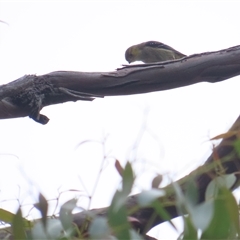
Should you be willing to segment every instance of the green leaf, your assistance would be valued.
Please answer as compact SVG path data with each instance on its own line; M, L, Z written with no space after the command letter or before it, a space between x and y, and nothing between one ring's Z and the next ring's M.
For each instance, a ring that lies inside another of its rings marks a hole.
M145 191L145 190L140 193L137 198L137 201L140 206L143 207L151 205L151 203L160 197L161 197L165 195L165 191L164 190L156 189L150 189L152 190Z
M156 213L163 219L169 222L176 231L177 229L171 220L171 216L169 214L158 200L156 200L149 206L152 206L155 210Z
M111 232L107 222L107 219L103 217L96 217L92 222L89 229L89 234L91 239L107 239L110 235L111 237Z
M125 206L123 206L116 211L113 206L110 206L108 210L108 221L111 228L115 236L119 239L130 239L130 234L129 229L130 231L130 225L127 218L128 214ZM116 194L115 196L117 196Z
M117 212L125 203L128 196L131 192L132 187L134 182L134 176L132 168L130 163L128 162L125 167L125 168L122 173L122 191L116 191L111 204L111 211L113 211Z
M109 224L114 233L118 239L130 239L130 225L127 218L128 214L125 206L126 200L131 191L134 181L134 176L132 168L130 163L128 162L125 167L122 173L122 191L116 191L116 192L113 197L110 207L108 209L108 218Z
M214 199L214 214L212 220L207 229L203 232L202 237L202 239L235 239L237 235L239 235L240 231L239 230L239 220L238 207L235 199L231 192L225 187L218 187L218 190Z
M209 225L213 217L214 211L214 205L212 200L210 200L189 209L191 209L189 212L192 223L195 228L196 229L200 229L201 231L205 231Z
M60 220L65 231L66 231L73 228L73 223L72 225L73 219L72 210L76 207L77 199L75 198L73 198L62 205L60 211Z
M187 216L188 217L183 217L184 221L184 225L183 240L193 240L198 239L197 232L197 231L193 225L190 218Z
M134 182L134 176L132 168L130 163L128 161L127 163L124 170L122 174L122 191L126 196L127 197L131 192L132 187Z
M236 176L233 174L225 174L227 175L222 175L217 177L210 182L206 190L205 195L205 199L207 200L213 198L217 195L219 187L224 187L229 189L233 186L236 181Z
M44 228L46 227L47 216L48 208L48 203L44 196L40 193L39 196L39 201L38 203L34 205L40 212L42 217L41 221L42 221Z
M138 234L135 230L131 229L130 232L130 239L133 240L144 240L144 238Z
M116 192L114 196L110 207L111 209L111 211L116 212L118 212L122 207L123 206L125 205L126 199L127 199L125 194L124 193L120 191L116 191Z
M238 155L239 158L240 154L240 139L239 138L235 140L233 144L234 148Z
M182 191L182 190L179 185L176 182L172 184L176 195L176 206L178 210L178 212L182 215L186 214L189 212L186 209L187 205L186 207L186 199Z
M193 178L192 180L191 180L187 183L185 196L187 203L189 206L193 206L193 207L197 205L198 201L198 192L197 188L196 183Z
M12 228L14 239L19 239L23 240L26 239L25 227L24 226L24 221L22 217L21 208L19 208L16 214L13 219L12 224Z
M12 223L15 216L16 215L6 210L2 209L0 209L0 220L6 223L12 224L10 223ZM26 219L23 218L24 227L26 228L30 228L34 225L31 222Z
M12 213L3 209L0 209L0 220L6 223L12 223L12 221L15 216L16 215Z
M31 239L36 240L48 240L53 239L55 240L61 237L64 230L62 226L61 221L58 219L52 219L48 218L46 223L46 227L44 230L42 222L39 221L36 223L31 231Z

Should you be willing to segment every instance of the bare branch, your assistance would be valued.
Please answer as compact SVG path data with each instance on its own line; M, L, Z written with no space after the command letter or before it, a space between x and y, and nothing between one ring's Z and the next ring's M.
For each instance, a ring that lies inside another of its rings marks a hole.
M219 51L192 55L178 60L149 64L134 65L126 66L114 72L97 72L93 73L83 72L59 71L40 76L30 75L26 75L10 83L0 86L0 119L29 116L39 123L46 124L49 119L45 116L40 114L40 110L44 107L49 105L73 101L84 100L91 101L98 97L124 95L144 93L165 90L189 85L201 82L217 82L222 81L240 74L240 46L230 48Z

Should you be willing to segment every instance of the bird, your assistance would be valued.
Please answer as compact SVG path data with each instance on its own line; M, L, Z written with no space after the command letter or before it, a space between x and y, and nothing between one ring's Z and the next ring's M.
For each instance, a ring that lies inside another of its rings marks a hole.
M187 56L169 46L163 43L155 41L148 41L135 45L134 45L128 48L125 53L125 58L128 62L129 64L136 61L141 61L145 63L149 63L160 62L170 60L179 59L184 57Z

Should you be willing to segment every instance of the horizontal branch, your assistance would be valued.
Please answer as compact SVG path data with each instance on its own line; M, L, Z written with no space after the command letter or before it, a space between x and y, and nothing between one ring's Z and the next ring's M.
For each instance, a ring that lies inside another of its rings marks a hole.
M29 116L39 123L46 124L49 118L40 114L40 110L44 107L49 105L79 100L92 101L95 97L113 96L135 94L165 90L189 85L201 82L217 82L222 81L240 74L240 46L230 48L219 51L192 55L178 60L150 64L132 65L126 66L114 72L95 72L95 73L64 71L59 71L39 76L31 75L27 75L7 84L0 86L0 119Z

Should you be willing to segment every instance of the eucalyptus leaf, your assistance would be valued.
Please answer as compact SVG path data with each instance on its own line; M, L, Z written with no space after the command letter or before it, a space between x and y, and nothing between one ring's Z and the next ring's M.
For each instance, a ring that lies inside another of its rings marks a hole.
M182 219L184 219L184 225L183 240L196 240L198 239L197 232L196 228L193 225L190 218L187 216L186 216Z
M111 204L108 209L108 222L110 227L113 232L113 235L117 237L117 239L130 239L130 231L131 227L129 222L128 219L128 213L125 205L127 197L131 192L134 181L134 174L130 163L128 161L125 167L122 172L122 190L119 191L117 190L113 197Z
M16 215L6 210L2 209L0 209L0 220L6 223L12 223L12 221L15 216Z
M148 206L154 201L160 197L161 197L165 195L165 191L164 190L156 189L153 189L149 190L145 191L147 190L145 190L140 193L137 198L138 204L142 207Z
M89 229L89 234L91 239L104 239L109 238L110 235L111 237L111 232L106 218L102 217L96 217L92 222Z
M12 224L13 220L15 216L16 215L6 210L2 209L0 209L0 220L6 223ZM23 224L24 222L24 227L27 228L31 228L33 224L28 220L23 218L22 217Z
M52 219L48 218L46 222L46 227L44 230L43 224L39 221L36 223L31 231L31 238L34 240L50 240L55 239L55 240L61 237L64 230L62 226L61 221L58 219Z
M163 219L169 222L176 231L177 231L177 229L173 222L171 221L171 217L164 207L162 205L160 202L161 201L155 200L151 205L155 210L156 213Z
M131 192L132 187L134 182L134 176L132 168L130 163L128 162L123 170L122 175L122 189L121 191L117 190L112 200L111 207L111 211L115 211L116 212L124 205L125 205L127 197Z
M24 221L22 217L21 208L19 208L16 214L13 219L12 224L12 228L14 239L20 239L22 240L26 239L26 234L24 225Z
M188 205L193 207L197 205L198 201L198 192L197 188L196 183L193 178L192 180L188 181L186 188L185 198L187 202Z
M236 176L233 174L225 174L227 175L222 175L215 178L208 184L205 194L205 199L207 200L212 198L217 195L217 194L219 187L224 187L229 189L233 186L236 181Z
M108 210L108 221L112 231L115 236L119 239L130 239L130 233L129 231L131 227L129 222L128 221L128 214L125 206L122 206L117 212L112 210L111 205L110 208Z
M111 209L111 211L116 212L118 212L121 207L125 205L127 197L128 196L124 195L126 194L120 191L116 191L115 195L114 196L110 207Z
M214 202L214 214L212 220L205 231L203 231L202 238L203 239L236 239L237 235L238 237L240 232L239 229L239 219L238 206L235 199L230 190L229 190L225 187L218 187L218 189L217 194L213 200Z
M234 142L233 144L234 148L238 155L239 158L240 156L240 140L238 137Z
M199 229L204 232L209 225L213 217L214 211L214 205L212 200L210 200L191 208L190 217L191 220L195 229Z
M183 193L182 190L179 185L175 182L173 183L172 183L176 196L176 206L178 210L178 212L182 215L183 215L188 213L187 207L188 209L189 207L187 203L186 198Z
M125 193L118 191L117 191L114 196L111 204L108 209L108 221L112 231L113 231L114 235L119 239L130 239L130 232L129 234L130 225L127 218L128 216L127 210L125 205L126 197Z
M122 176L122 191L126 196L127 197L131 192L132 187L134 182L134 176L131 164L128 161L123 171Z
M130 239L133 240L144 240L144 238L138 234L135 230L131 229L130 232Z
M77 199L75 198L73 198L62 205L60 211L60 220L62 224L63 227L66 231L73 228L73 223L72 225L73 219L72 210L76 207Z

